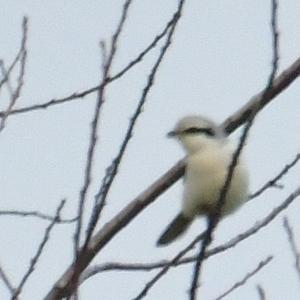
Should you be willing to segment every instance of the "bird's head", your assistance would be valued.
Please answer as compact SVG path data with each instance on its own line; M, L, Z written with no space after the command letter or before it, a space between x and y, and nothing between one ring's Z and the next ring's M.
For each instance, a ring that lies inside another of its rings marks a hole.
M168 137L174 137L178 139L181 143L186 151L190 154L200 151L206 147L208 147L220 142L225 136L222 129L218 126L211 120L201 116L187 116L178 121L178 122L173 130L168 133Z

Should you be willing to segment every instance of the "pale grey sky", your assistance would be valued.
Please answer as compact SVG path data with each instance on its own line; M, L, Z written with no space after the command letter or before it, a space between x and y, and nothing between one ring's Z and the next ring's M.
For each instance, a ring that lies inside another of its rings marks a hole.
M184 155L178 144L165 138L165 134L179 118L189 113L207 115L221 122L239 108L264 87L271 68L270 1L209 1L187 0L171 48L161 66L114 185L100 223L107 221ZM8 65L17 53L20 42L22 16L27 15L29 19L28 58L24 90L16 107L22 107L51 100L97 85L101 78L101 58L99 40L109 40L119 18L123 1L18 1L1 1L0 22L0 57ZM64 217L72 217L76 211L79 191L82 184L90 124L96 95L92 94L81 100L39 111L10 117L0 137L0 178L2 193L0 209L38 210L52 214L63 197L68 201L63 213ZM297 199L292 206L261 232L232 249L205 262L202 276L201 299L214 299L256 266L258 262L270 254L274 255L274 260L244 286L231 295L228 299L258 299L256 285L261 283L267 294L267 299L297 299L300 294L300 283L293 268L294 261L282 225L282 215L288 215L295 232L300 233L299 206ZM251 190L255 190L268 180L299 152L300 104L300 81L298 80L260 113L253 127L245 150L251 175ZM159 249L155 247L156 238L180 207L182 185L178 182L137 218L108 245L94 261L98 263L109 261L132 262L150 262L173 256L190 241L204 224L202 220L196 222L186 235L172 246ZM153 63L159 51L159 46L124 77L108 87L101 123L89 205L107 166L118 150L120 138L125 131ZM138 54L166 24L176 8L177 1L133 1L124 32L121 37L112 73L119 70ZM15 284L20 279L42 237L47 222L34 219L23 219L0 216L0 263ZM53 283L69 264L72 257L73 225L59 225L54 230L34 274L25 286L22 299L42 299ZM285 199L299 184L300 167L296 166L282 181L284 190L270 190L261 197L245 206L231 218L223 221L215 234L214 245L219 245L252 225ZM81 289L82 299L133 299L154 273L103 273L84 283ZM279 1L280 55L280 72L300 56L300 1ZM150 291L146 299L186 299L192 272L192 265L175 268ZM8 299L9 294L0 280L0 299ZM0 110L8 105L5 91L0 94Z

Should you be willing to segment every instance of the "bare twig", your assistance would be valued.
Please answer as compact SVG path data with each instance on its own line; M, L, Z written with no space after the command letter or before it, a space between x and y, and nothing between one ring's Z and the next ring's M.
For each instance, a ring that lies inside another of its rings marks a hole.
M284 217L283 224L285 230L287 234L291 250L295 260L295 269L299 279L300 279L300 253L297 247L295 239L293 230L290 224L287 217Z
M9 115L15 115L24 113L31 112L38 110L44 110L52 106L63 104L74 100L78 100L83 98L99 90L99 86L96 86L89 89L87 89L81 92L73 93L70 95L62 98L56 99L52 99L49 101L41 104L37 104L30 106L25 107L16 109L10 111ZM3 117L5 113L6 112L2 111L0 113L0 118L4 118Z
M99 87L95 109L93 119L91 123L91 130L87 155L84 177L84 182L82 188L80 192L80 197L78 207L78 217L76 229L74 236L74 245L76 256L77 256L79 248L80 242L80 238L82 227L82 220L85 202L86 202L86 195L91 182L92 164L94 157L96 144L98 139L97 135L98 127L102 105L104 102L104 98L105 88L107 84L107 79L109 76L110 69L116 53L117 47L117 43L127 17L128 10L132 1L133 0L126 0L124 4L120 20L116 30L112 38L110 50L108 55L107 60L104 64L102 81Z
M20 49L15 58L7 70L6 69L4 74L3 72L3 77L1 81L0 82L0 90L4 83L6 83L9 79L9 77L14 68L19 61L21 56L23 53L22 43ZM0 115L2 118L4 114L4 113L5 112L1 112L3 115ZM4 62L2 60L2 66L4 66Z
M84 271L80 279L81 284L82 283L86 280L95 275L106 272L112 271L133 272L140 271L147 272L166 267L168 265L170 265L170 260L165 259L158 262L148 263L129 263L111 262L100 264L95 265L90 267ZM189 263L193 261L189 257L187 262L187 259L181 259L177 262L172 265L172 267L181 265L182 264Z
M260 300L266 300L266 297L265 292L262 286L261 285L257 285L257 290L259 297Z
M177 10L175 14L176 17L173 22L167 37L164 45L161 49L160 54L150 72L145 88L144 88L141 96L135 111L131 119L118 153L116 157L108 168L104 177L100 188L98 192L95 196L95 203L90 223L87 231L87 235L86 244L88 243L99 218L102 210L105 204L107 196L117 173L121 162L133 133L135 126L144 106L151 88L154 82L157 71L167 51L171 44L173 35L175 31L178 21L182 13L183 7L185 1L181 0L179 2Z
M7 275L2 266L0 264L0 277L5 285L13 296L14 293L15 291L15 287L14 289L13 285Z
M266 190L269 188L276 186L277 186L278 182L283 176L287 174L290 169L295 166L300 159L300 153L298 153L292 161L286 165L285 166L275 177L270 180L265 184L258 190L250 196L249 200L250 200L259 196Z
M126 66L121 70L114 75L109 79L109 83L119 78L129 71L132 67L142 60L148 52L154 48L157 44L168 32L170 28L174 27L174 22L175 24L178 20L179 16L178 13L178 9L174 14L171 19L166 25L162 31L162 32L158 34L150 44L134 59Z
M105 41L103 40L101 40L100 43L100 47L102 59L101 58L102 66L102 70L105 70L106 64L108 58L107 53L107 46Z
M200 241L203 237L204 236L200 235L195 239L187 246L181 251L167 264L148 282L147 282L145 286L139 294L131 300L139 300L143 298L147 295L148 292L161 277L167 273L170 268L174 265L189 251L196 245L196 243Z
M0 216L12 216L27 217L31 217L38 218L44 220L51 221L55 220L55 217L45 214L42 213L38 211L28 211L10 210L0 210ZM75 222L77 219L78 218L67 219L63 219L59 217L56 219L56 223L59 224L67 224Z
M288 207L296 198L300 196L300 187L298 187L295 191L288 196L281 204L276 207L265 217L260 221L258 222L252 227L246 231L238 235L234 238L228 242L220 246L218 246L210 250L207 255L213 255L218 254L229 249L233 247L240 242L255 234L261 229L266 226L280 213L284 210L288 208Z
M149 44L145 49L140 52L137 57L133 59L124 67L114 75L106 79L108 84L120 78L125 74L137 64L142 61L145 56L153 49L157 46L158 42L165 36L177 18L176 12L172 17L167 23L163 29ZM30 112L38 110L44 110L52 106L58 105L76 100L81 99L99 90L100 85L98 85L85 90L81 92L71 94L71 95L58 99L53 99L47 102L26 107L13 110L11 110L9 114L12 115ZM2 110L0 113L0 118L4 117L4 113ZM9 73L11 68L8 69Z
M37 263L43 251L45 246L49 239L51 231L56 224L58 219L59 219L60 213L62 209L65 204L65 200L62 200L56 211L55 217L53 221L48 225L46 229L42 240L38 248L36 253L33 258L32 258L28 269L25 273L19 284L19 285L16 289L12 299L17 299L21 292L25 284L29 278L30 276L34 271Z
M3 78L7 79L5 80L8 91L11 97L12 97L13 93L13 88L10 81L10 74L9 70L6 69L5 64L3 60L0 60L0 66ZM19 54L20 53L18 53L17 58ZM1 85L0 87L1 89Z
M212 235L214 231L218 224L221 214L222 209L225 205L226 197L236 165L237 165L239 157L244 146L249 132L252 125L257 114L260 110L260 106L256 106L251 113L248 119L241 137L237 148L233 155L231 163L228 169L227 177L223 186L220 192L220 194L215 211L208 217L208 222L206 234L201 244L197 260L195 264L191 285L190 292L190 300L196 300L197 294L198 282L201 270L202 264L204 260L206 250L212 241ZM279 54L279 50L277 20L277 4L276 0L272 0L271 11L271 18L272 48L273 51L271 72L268 78L267 82L262 98L264 99L268 95L270 90L272 90L274 80L278 68Z
M225 292L216 298L215 300L220 300L227 296L237 289L244 285L248 280L256 274L270 262L273 258L273 256L269 256L264 260L259 263L254 270L251 271L244 276L244 278L237 282L229 289Z
M22 27L23 31L21 44L20 57L19 56L20 62L20 70L17 82L18 82L16 90L15 90L11 96L10 102L8 107L4 113L0 123L0 132L4 129L6 120L21 94L22 89L24 82L25 67L26 65L27 52L26 45L27 41L28 23L28 19L24 16ZM6 75L3 80L7 81L9 78L9 74L10 70L8 70Z
M103 60L102 65L103 69L101 82L98 90L96 103L93 118L91 124L91 131L89 141L89 145L87 153L84 177L84 182L80 192L78 207L78 215L74 237L74 254L77 267L80 265L80 258L79 253L84 209L86 201L86 196L91 183L92 169L92 164L94 159L98 136L98 129L100 121L100 117L102 106L105 101L105 89L107 85L110 71L116 53L118 40L123 28L123 27L127 18L128 10L133 0L126 0L123 6L121 17L115 32L112 37L110 50L107 57L105 45L102 41L102 56ZM72 284L74 287L74 298L78 299L77 283L80 272L76 268L72 280ZM86 244L84 244L81 253L85 253Z

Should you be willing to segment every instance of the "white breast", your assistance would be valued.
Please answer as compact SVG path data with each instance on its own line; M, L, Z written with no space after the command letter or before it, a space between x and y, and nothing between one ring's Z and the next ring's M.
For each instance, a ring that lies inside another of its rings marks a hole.
M211 207L215 206L220 196L220 191L224 184L228 171L228 165L230 164L232 155L232 149L223 147L216 147L208 149L204 149L188 157L187 164L184 189L183 206L183 213L188 216L192 217L198 214L204 214L200 207ZM242 204L247 199L248 185L248 174L241 161L236 167L227 195L225 204L223 214L228 214L232 212Z

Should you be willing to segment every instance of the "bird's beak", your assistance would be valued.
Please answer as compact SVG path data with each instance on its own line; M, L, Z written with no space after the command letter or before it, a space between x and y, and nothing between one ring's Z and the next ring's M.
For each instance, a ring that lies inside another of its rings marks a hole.
M178 137L178 132L176 131L170 131L167 135L167 137L172 138L176 137L177 135Z

